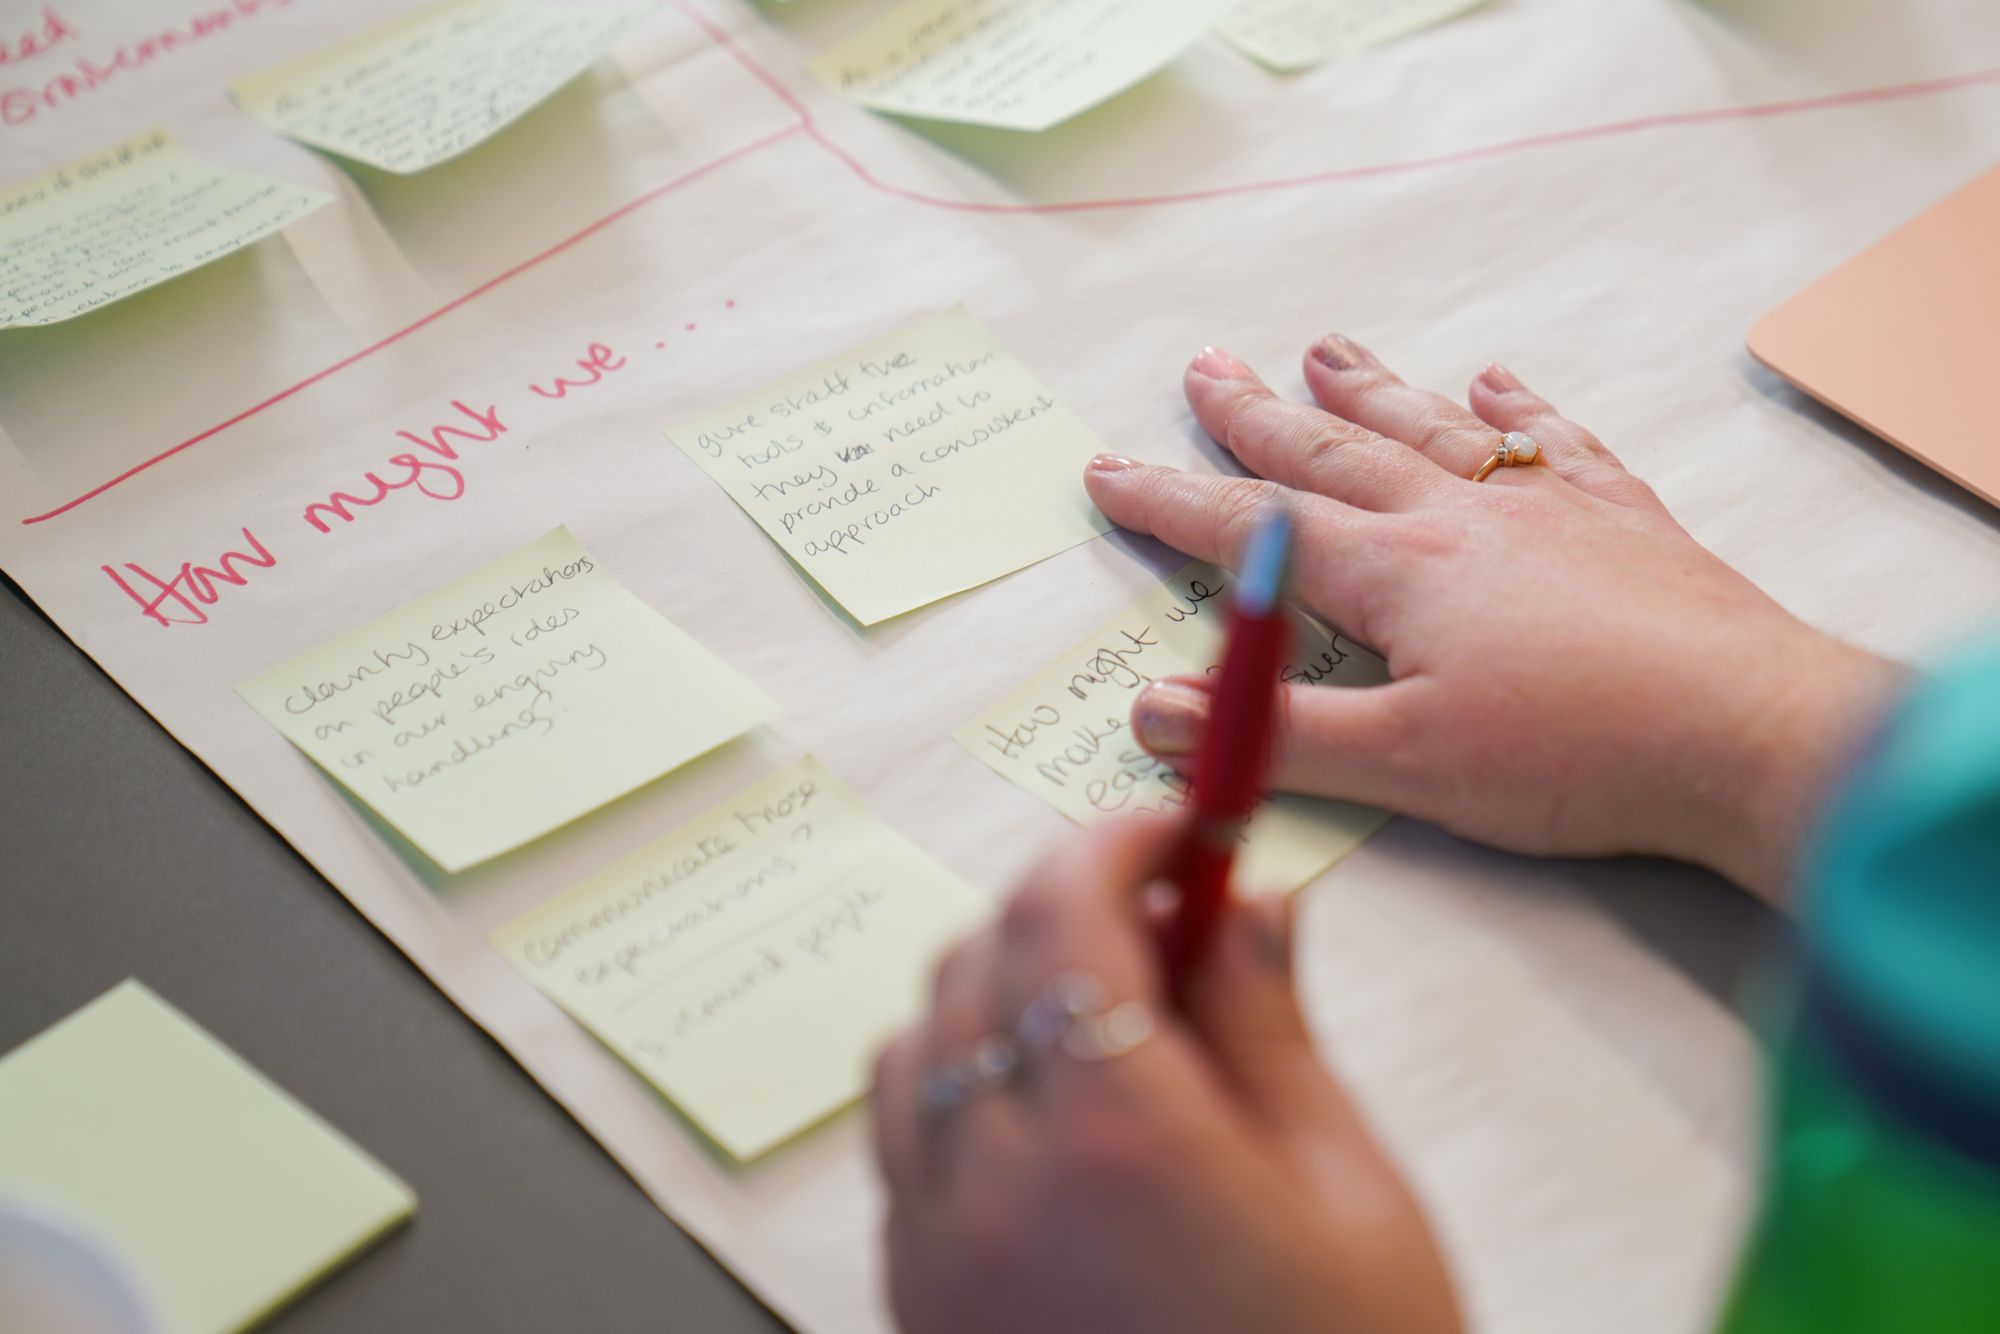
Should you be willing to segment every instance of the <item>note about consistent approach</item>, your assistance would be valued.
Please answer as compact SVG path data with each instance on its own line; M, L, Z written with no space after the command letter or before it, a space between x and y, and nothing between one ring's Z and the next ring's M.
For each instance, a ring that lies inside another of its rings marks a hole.
M773 709L769 699L615 581L562 527L547 536L370 624L300 656L239 688L239 693L284 735L443 869L455 872L525 844L764 722Z
M919 321L881 340L669 429L668 436L726 490L807 575L863 625L871 625L1023 568L1108 530L1083 489L1082 469L1104 446L963 307Z

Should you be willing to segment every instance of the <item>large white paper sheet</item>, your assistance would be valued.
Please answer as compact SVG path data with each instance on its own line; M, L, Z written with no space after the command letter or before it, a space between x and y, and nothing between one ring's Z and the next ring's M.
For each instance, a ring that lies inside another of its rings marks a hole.
M138 125L164 124L201 157L326 190L339 217L52 331L0 335L0 566L548 1087L666 1209L787 1318L816 1334L883 1330L863 1122L850 1115L746 1172L719 1167L642 1084L486 945L486 933L810 750L881 818L973 884L997 893L1067 822L989 775L950 732L1182 564L1154 547L1111 536L864 635L834 615L658 429L962 298L1122 453L1213 468L1178 396L1179 366L1204 343L1225 343L1295 390L1298 351L1329 325L1363 337L1412 377L1453 389L1496 356L1601 432L1704 539L1807 618L1892 653L1924 654L2000 616L2000 518L1896 454L1832 423L1753 368L1741 340L1756 314L2000 157L2000 38L1987 0L1782 0L1718 8L1670 0L1537 0L1286 80L1204 43L1148 88L1028 144L888 124L815 85L804 63L840 35L826 7L670 3L613 54L626 73L573 85L510 135L507 161L483 151L411 180L352 184L307 151L264 135L227 105L226 81L395 16L396 4L267 7L0 127L0 150L31 175ZM1437 1212L1479 1329L1514 1334L1693 1334L1726 1271L1747 1189L1753 1051L1738 1026L1610 922L1592 896L1668 868L1525 863L1399 821L1308 890L1304 972L1319 1033ZM323 640L329 617L363 625L451 570L491 560L563 522L643 599L780 702L773 727L510 857L431 883L231 694L238 680ZM449 501L405 488L328 534L301 513L464 413L507 413L505 439L465 449L465 494ZM83 36L6 71L0 85L32 88L162 31L157 5L66 5ZM178 589L206 623L157 625L104 568ZM353 263L359 245L402 256L401 266Z

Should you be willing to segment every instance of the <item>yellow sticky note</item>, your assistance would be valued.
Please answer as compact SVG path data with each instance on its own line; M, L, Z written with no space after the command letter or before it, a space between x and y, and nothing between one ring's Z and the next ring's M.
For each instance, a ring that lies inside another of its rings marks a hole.
M48 325L80 316L239 250L330 201L327 195L303 187L205 163L182 150L164 130L155 130L0 191L0 328Z
M1082 469L1103 444L967 311L959 306L667 431L670 438L729 493L802 570L863 625L871 625L1023 568L1109 529L1083 490Z
M567 823L755 727L773 712L769 699L615 581L562 527L542 539L239 687L239 693L291 741L445 870L455 872L503 853Z
M1052 663L1042 674L960 729L955 738L990 768L1085 827L1128 813L1170 811L1186 804L1186 780L1146 752L1130 732L1130 712L1137 693L1154 679L1209 673L1224 655L1228 573L1199 561L1188 566ZM1389 818L1383 812L1342 802L1281 795L1266 802L1253 819L1238 859L1239 879L1248 889L1290 891L1302 885L1366 840ZM1281 674L1287 682L1333 688L1375 685L1389 680L1382 660L1295 615L1293 649Z
M0 1195L12 1195L81 1222L121 1254L149 1290L166 1330L181 1334L236 1330L253 1324L409 1218L416 1198L402 1182L135 980L127 981L0 1059Z
M230 90L244 110L282 135L388 171L410 174L447 161L489 138L588 69L622 36L658 8L655 0L449 0L302 59L236 82Z
M510 962L676 1104L705 1133L739 1162L754 1159L849 1104L866 1091L873 1053L884 1040L922 1014L933 964L944 949L987 917L988 901L869 814L854 794L809 756L503 928L491 938Z
M1219 35L1259 62L1279 71L1302 70L1354 49L1388 41L1465 13L1485 0L1240 0L1217 29Z
M1226 13L1231 0L912 0L816 58L810 68L824 83L875 109L902 115L1029 131L1048 129L1114 96L1166 66Z

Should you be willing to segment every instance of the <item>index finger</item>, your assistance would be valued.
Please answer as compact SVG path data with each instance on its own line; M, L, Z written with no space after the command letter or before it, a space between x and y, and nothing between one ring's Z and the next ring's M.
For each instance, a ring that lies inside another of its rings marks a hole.
M1016 1016L1057 975L1080 968L1101 978L1114 1000L1160 1001L1164 994L1163 978L1144 894L1170 870L1185 822L1158 815L1138 815L1101 825L1065 842L1032 870L1000 916L999 990L1003 1016Z
M1086 490L1102 512L1120 527L1156 538L1194 558L1237 570L1249 535L1268 508L1280 504L1289 510L1297 536L1296 594L1318 614L1362 641L1382 647L1380 627L1369 624L1368 608L1382 603L1376 586L1384 576L1381 553L1392 549L1382 538L1389 519L1324 496L1301 492L1264 480L1185 472L1107 455L1092 460L1085 477Z

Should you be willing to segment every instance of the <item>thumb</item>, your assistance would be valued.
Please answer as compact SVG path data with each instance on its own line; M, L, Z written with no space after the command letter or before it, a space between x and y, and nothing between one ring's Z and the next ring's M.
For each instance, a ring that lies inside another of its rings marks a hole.
M1411 781L1403 767L1409 753L1407 720L1421 683L1413 679L1381 685L1345 687L1288 685L1280 689L1269 784L1275 790L1334 798L1397 810L1411 807ZM1133 735L1150 754L1179 768L1191 765L1209 721L1212 701L1209 683L1201 677L1174 677L1154 682L1138 695L1132 714Z

